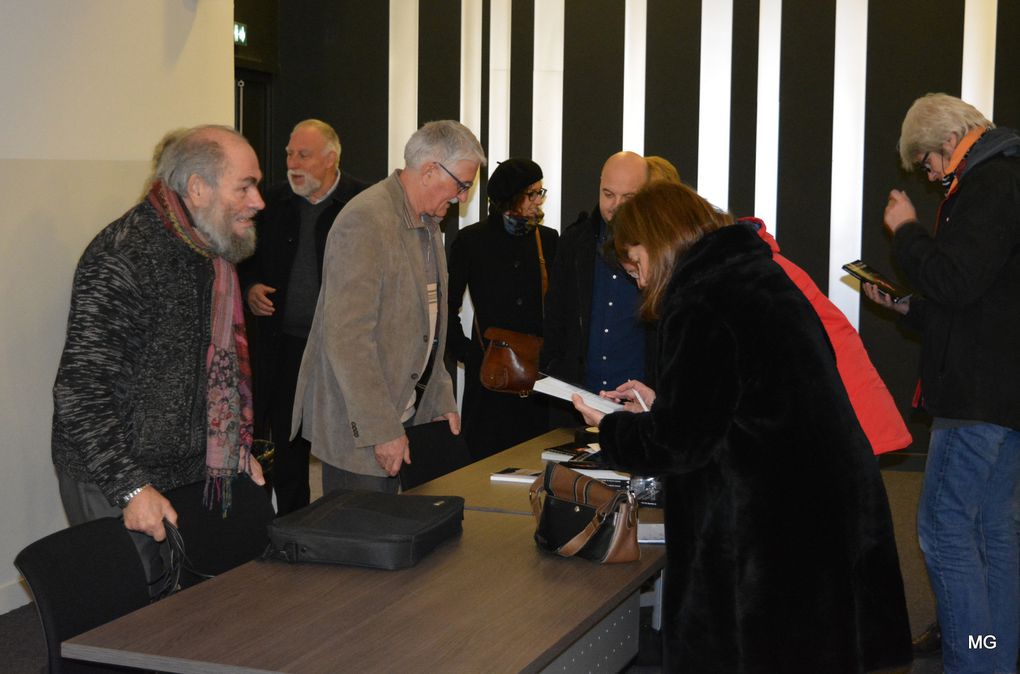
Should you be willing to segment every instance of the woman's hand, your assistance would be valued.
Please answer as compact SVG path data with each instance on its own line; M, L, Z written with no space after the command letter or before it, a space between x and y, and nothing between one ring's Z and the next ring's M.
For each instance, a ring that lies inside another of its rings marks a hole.
M582 400L581 396L577 394L573 394L572 399L575 409L580 412L586 423L590 426L598 426L605 414L585 404Z
M638 380L628 380L612 391L601 391L599 395L624 405L626 411L637 413L647 412L651 407L656 397L655 391Z

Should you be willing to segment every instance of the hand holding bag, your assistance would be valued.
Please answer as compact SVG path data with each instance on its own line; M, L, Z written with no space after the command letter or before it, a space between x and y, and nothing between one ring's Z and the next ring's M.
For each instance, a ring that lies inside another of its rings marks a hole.
M632 494L626 489L614 489L599 481L553 462L548 462L543 475L530 487L530 498L537 525L535 533L535 540L540 549L566 557L577 556L602 563L615 563L635 561L641 557L637 537L637 520L638 506Z

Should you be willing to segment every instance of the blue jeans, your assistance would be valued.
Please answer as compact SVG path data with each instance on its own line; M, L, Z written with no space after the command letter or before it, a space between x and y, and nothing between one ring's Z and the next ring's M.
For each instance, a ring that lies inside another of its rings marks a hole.
M1020 453L1020 432L993 424L981 423L932 430L918 519L919 540L936 600L943 644L943 665L948 674L995 674L1015 672L1020 628Z

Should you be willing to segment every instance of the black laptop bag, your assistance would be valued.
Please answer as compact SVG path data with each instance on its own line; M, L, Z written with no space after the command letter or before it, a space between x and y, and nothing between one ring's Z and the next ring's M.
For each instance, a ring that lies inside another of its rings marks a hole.
M306 507L274 520L268 525L269 544L264 557L292 562L334 563L393 570L413 566L442 542L462 533L464 498L457 496L400 495L364 491L338 490L327 494Z

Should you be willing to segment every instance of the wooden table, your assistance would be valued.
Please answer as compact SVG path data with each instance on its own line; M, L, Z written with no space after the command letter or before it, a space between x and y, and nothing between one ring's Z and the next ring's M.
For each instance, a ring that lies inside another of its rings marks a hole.
M434 495L456 495L464 497L467 509L519 514L531 516L528 485L520 483L493 482L489 477L492 473L508 467L540 469L545 465L540 455L544 449L573 440L573 432L562 429L557 429L471 464L463 468L412 489L408 493Z
M602 566L578 559L564 559L541 553L533 542L534 520L519 515L527 512L527 486L490 484L488 473L506 466L506 454L464 469L419 488L414 492L463 494L473 506L492 510L466 510L462 537L445 543L412 569L389 571L330 565L254 561L63 643L64 657L174 672L495 672L540 671L596 626L603 631L618 613L637 613L636 595L643 582L662 569L666 553L661 546L643 546L640 562ZM545 435L528 448L509 450L528 453L537 469L541 448L549 444ZM513 503L508 512L495 512L496 505ZM476 472L486 478L477 484L468 479Z

